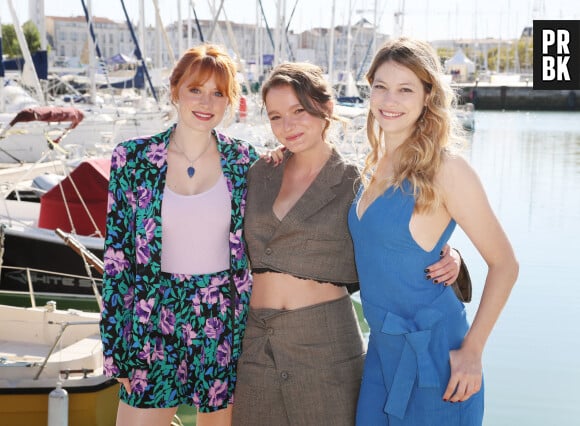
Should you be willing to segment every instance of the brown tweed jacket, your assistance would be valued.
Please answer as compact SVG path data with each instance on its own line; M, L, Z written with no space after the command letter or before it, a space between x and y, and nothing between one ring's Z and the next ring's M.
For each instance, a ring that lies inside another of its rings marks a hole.
M358 285L352 242L349 232L347 221L348 211L354 198L358 183L359 172L355 165L347 163L335 149L333 153L312 184L284 218L279 220L273 212L273 205L280 189L285 165L292 154L287 152L281 165L275 167L262 160L255 163L249 171L247 201L244 229L252 270L267 269L290 274L297 277L343 285L349 285L349 290L353 292Z

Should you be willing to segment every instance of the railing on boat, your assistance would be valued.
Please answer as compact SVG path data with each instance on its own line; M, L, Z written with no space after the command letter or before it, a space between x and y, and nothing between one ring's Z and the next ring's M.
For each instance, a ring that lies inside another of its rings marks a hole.
M53 343L48 353L44 359L41 365L34 378L34 380L38 380L42 372L46 366L50 357L56 348L65 331L69 326L82 325L94 325L100 323L97 319L96 321L78 321L62 322L58 323L53 321L48 321L48 324L56 324L60 325L60 330Z
M66 245L70 247L82 257L86 266L88 276L83 276L60 273L59 276L70 278L83 279L89 279L92 284L92 289L100 310L102 307L101 297L96 284L96 279L92 275L90 271L90 266L93 266L101 275L104 269L103 262L88 250L77 240L72 236L57 228L56 232L58 236L62 238ZM60 325L60 330L53 343L48 353L45 357L39 369L34 377L34 381L38 379L44 370L49 359L63 336L65 331L69 326L98 324L98 320L93 321L70 321L60 322L48 321L48 324ZM37 269L7 266L2 265L3 245L3 232L0 232L0 268L15 270L24 270L26 274L28 287L28 293L32 307L36 309L36 295L32 278L31 272L47 274L53 274L55 272ZM22 291L8 290L0 290L0 294L14 294L18 295L23 293ZM47 302L47 310L55 309L56 302Z
M88 279L91 283L91 287L100 311L103 308L102 299L96 283L99 279L94 277L91 271L91 266L102 276L104 269L104 263L72 235L58 228L54 231L64 242L67 246L74 250L83 260L88 275L84 276L62 273L26 267L18 267L3 265L4 237L4 228L0 226L0 270L5 269L23 271L26 273L26 281L29 290L23 293L28 293L32 307L36 308L36 295L32 278L31 272L49 275L57 275L64 278L81 279ZM22 295L23 291L0 289L0 294ZM43 296L58 296L58 294L52 294L44 293ZM74 293L66 296L74 298Z
M54 297L56 298L64 296L68 298L79 299L88 297L85 295L68 294L45 292L39 293L34 290L34 284L31 275L33 273L37 273L49 275L57 275L61 277L75 279L83 279L94 280L94 285L96 289L96 283L101 281L100 279L90 276L78 275L62 273L57 274L53 271L44 270L26 267L19 267L3 265L0 265L0 269L4 269L16 271L24 271L27 278L27 290L8 290L0 289L0 294L13 295L20 295L27 294L30 298L31 307L36 307L36 296L50 297ZM95 296L97 299L97 303L99 303L100 295L97 288Z

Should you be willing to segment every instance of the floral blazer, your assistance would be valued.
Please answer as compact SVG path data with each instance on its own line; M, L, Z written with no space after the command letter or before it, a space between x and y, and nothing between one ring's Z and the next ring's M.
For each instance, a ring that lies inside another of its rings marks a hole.
M103 310L101 315L100 328L105 360L105 372L108 376L126 377L133 368L145 368L144 362L136 355L147 348L150 311L148 295L152 284L158 282L161 269L161 206L166 179L168 143L174 126L154 136L128 140L118 145L112 155L105 243L103 285ZM214 130L223 173L226 179L231 198L230 253L230 283L232 299L230 316L234 332L231 358L236 361L240 354L242 334L246 320L251 289L251 279L242 228L247 188L246 178L249 167L259 157L253 147L246 142L228 137Z

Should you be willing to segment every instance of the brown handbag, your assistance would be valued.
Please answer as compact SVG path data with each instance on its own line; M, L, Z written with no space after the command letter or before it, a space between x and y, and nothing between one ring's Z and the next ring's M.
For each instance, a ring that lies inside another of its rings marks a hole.
M470 275L466 265L462 257L461 261L459 273L457 280L451 285L458 299L466 304L472 300L472 285Z

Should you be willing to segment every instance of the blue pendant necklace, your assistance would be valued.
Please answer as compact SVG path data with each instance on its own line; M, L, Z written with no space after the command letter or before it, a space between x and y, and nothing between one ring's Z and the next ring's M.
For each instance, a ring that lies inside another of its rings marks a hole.
M192 160L189 158L177 143L173 137L174 145L178 153L182 155L190 163L186 170L188 176L191 178L193 177L196 171L193 165L194 162L198 160L202 156L203 156L208 149L211 144L212 139L211 134L208 142L202 151Z

